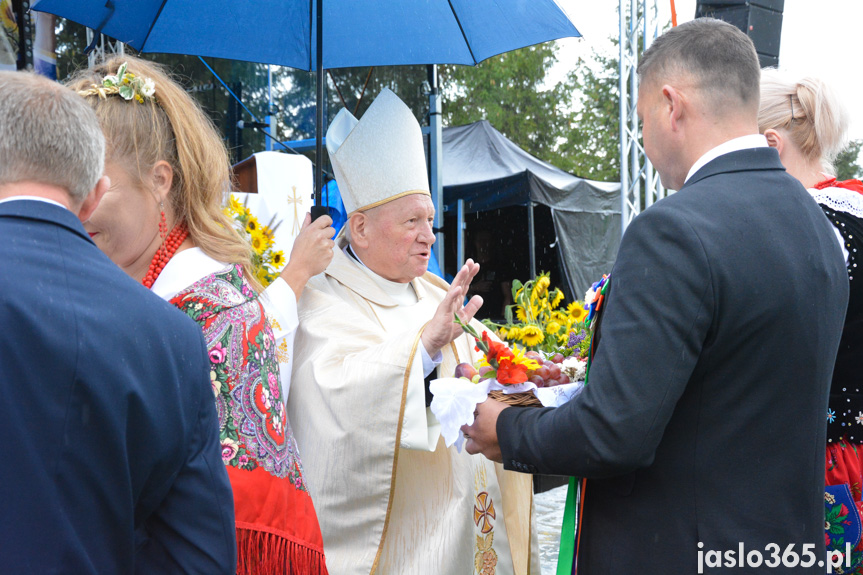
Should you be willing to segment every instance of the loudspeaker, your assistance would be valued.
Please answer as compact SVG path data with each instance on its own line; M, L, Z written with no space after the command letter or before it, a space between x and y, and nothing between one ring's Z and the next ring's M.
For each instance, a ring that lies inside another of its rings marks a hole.
M709 0L705 1L697 0L695 17L711 17L730 23L748 35L755 45L761 67L777 67L778 63L782 22L782 14L784 7L784 0Z

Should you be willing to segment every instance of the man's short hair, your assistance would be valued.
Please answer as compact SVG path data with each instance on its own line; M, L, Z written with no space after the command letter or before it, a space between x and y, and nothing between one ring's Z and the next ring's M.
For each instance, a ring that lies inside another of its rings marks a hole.
M29 181L58 186L68 191L73 204L80 204L95 186L104 171L105 140L96 115L85 100L67 88L42 76L26 72L0 72L0 169L0 185Z
M681 75L687 75L695 80L705 102L717 107L716 113L724 113L724 108L743 105L757 110L759 99L760 67L754 44L745 34L730 24L713 18L698 18L671 29L656 39L644 53L637 69L641 82L645 83L655 80L664 83L665 79Z

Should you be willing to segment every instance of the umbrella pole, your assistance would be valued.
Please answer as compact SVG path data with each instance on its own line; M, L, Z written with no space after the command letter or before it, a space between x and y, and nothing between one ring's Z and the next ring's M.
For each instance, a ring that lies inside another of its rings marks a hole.
M323 87L324 77L322 64L323 32L322 28L323 12L322 5L324 0L317 0L316 27L317 31L316 54L317 73L316 88L316 150L315 173L315 203L311 210L312 220L316 219L322 215L328 215L328 201L322 204L323 184L323 139L322 135L323 125Z

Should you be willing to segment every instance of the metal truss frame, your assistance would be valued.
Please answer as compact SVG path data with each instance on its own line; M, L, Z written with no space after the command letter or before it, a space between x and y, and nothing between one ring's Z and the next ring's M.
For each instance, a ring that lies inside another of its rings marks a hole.
M638 95L638 77L636 72L641 44L646 49L659 34L661 29L658 19L657 0L619 0L619 41L620 103L619 116L620 140L621 228L622 234L630 222L642 211L666 195L665 189L644 151L640 136L640 128L636 110Z

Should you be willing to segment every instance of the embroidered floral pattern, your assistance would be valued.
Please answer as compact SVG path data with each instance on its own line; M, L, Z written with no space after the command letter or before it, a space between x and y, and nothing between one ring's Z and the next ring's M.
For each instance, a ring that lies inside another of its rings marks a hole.
M480 575L495 575L498 558L497 554L493 547L493 521L496 517L493 501L491 497L485 490L476 495L476 503L474 509L474 521L483 535L477 535L477 552L475 556L475 565L476 573Z
M493 548L493 533L491 532L484 536L477 536L477 545L478 551L475 555L475 570L478 575L495 575L498 558L496 551Z
M307 491L295 441L280 394L279 369L274 336L257 295L244 278L240 266L234 265L200 280L173 298L170 302L187 314L202 327L211 363L211 378L219 420L222 457L226 465L248 470L261 466L276 477L287 477L298 490Z

